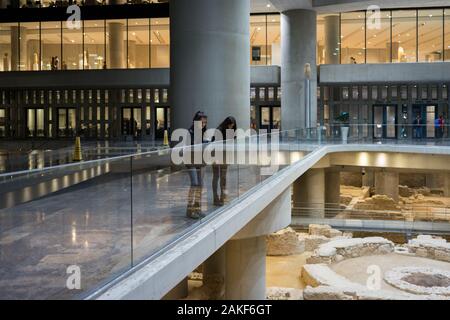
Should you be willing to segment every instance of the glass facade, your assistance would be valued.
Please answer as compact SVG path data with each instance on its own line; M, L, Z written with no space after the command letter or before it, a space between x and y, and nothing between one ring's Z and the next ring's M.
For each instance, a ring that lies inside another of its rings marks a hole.
M103 69L166 68L170 67L170 18L140 18L138 19L103 20L83 20L79 28L70 28L66 21L13 23L0 23L0 53L2 57L0 71L76 70ZM370 12L349 12L338 14L319 15L317 19L317 58L318 64L404 63L450 61L450 8L440 9L383 10L379 17ZM250 65L281 65L281 20L279 14L255 14L250 17Z
M254 15L250 17L250 51L251 65L281 65L281 38L280 15L274 15Z
M78 29L65 21L46 22L0 23L0 52L2 59L0 66L0 71L68 70L143 68L166 68L170 66L170 26L168 18L96 20L83 20Z
M450 61L450 9L439 9L399 10L382 10L380 16L375 16L368 12L352 12L340 14L339 33L337 37L340 41L340 49L326 47L326 22L324 15L318 15L318 63L325 63L324 54L327 50L335 50L340 56L340 63L345 64L378 63L434 62L445 61ZM336 43L337 41L328 41L328 43Z

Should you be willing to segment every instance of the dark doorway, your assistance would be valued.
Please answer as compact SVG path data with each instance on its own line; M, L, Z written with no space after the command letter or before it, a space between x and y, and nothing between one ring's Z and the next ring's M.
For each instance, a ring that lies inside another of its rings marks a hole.
M155 138L158 139L163 139L165 130L169 131L170 133L170 107L156 107L155 112L156 112L155 121Z
M277 106L262 106L264 107L260 107L260 129L265 130L269 132L276 129L281 130L281 107Z

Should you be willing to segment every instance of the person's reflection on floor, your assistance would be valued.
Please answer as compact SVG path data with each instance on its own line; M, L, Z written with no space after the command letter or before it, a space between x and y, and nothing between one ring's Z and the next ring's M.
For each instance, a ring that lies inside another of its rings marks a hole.
M193 148L191 151L191 163L186 165L190 179L190 187L188 196L187 217L194 219L200 219L205 216L201 211L201 202L203 186L204 170L205 165L204 164L202 155L203 151L201 147L199 151L197 151ZM200 111L195 114L192 125L189 131L191 138L191 146L206 143L205 135L207 128L207 115ZM194 132L200 133L201 137L195 137ZM199 163L194 162L198 158L202 161ZM200 152L200 156L195 157L196 152Z
M214 206L223 206L227 200L226 187L227 181L227 177L228 165L226 162L226 152L223 152L222 156L223 158L223 162L219 164L213 164L212 169L213 173L212 186L214 202ZM230 116L221 123L217 129L221 134L223 140L234 139L237 126L235 118ZM212 141L218 141L215 136ZM220 185L220 196L218 189Z

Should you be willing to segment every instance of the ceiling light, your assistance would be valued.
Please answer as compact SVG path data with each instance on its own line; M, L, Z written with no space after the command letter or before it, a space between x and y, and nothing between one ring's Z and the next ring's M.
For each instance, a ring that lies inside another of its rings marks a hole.
M270 6L272 5L268 3L266 6L268 8L272 7Z

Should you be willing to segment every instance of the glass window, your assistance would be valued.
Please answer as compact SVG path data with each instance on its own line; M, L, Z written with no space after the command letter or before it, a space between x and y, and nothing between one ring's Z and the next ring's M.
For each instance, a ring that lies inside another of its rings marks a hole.
M418 32L419 36L418 40L419 46L418 48L419 52L419 62L434 62L443 60L442 50L443 46L443 12L442 8L437 10L419 10Z
M344 100L348 100L349 98L349 88L347 87L343 87L342 90L342 99Z
M407 86L401 86L400 91L401 89L401 99L403 100L407 100L408 98L408 91Z
M83 31L82 27L78 28L68 28L71 26L67 23L63 22L62 26L63 26L62 30L63 32L62 36L63 42L63 58L61 64L61 70L83 70Z
M391 11L381 11L381 17L380 24L371 24L368 19L367 26L367 63L389 63L391 60Z
M256 16L250 16L250 33L251 65L267 65L267 48L266 44L267 38L267 15L258 15Z
M316 57L318 65L325 64L325 53L326 55L325 48L325 16L323 15L317 15L317 57Z
M2 58L2 62L0 68L3 71L8 71L17 70L17 56L13 58L11 52L12 27L18 29L17 24L6 23L2 23L0 26L0 51ZM12 65L12 61L14 61L15 66Z
M151 19L151 68L166 68L170 67L170 31L169 18L160 18L156 19Z
M392 14L392 61L400 63L412 62L416 62L416 47L417 43L416 34L417 22L416 18L417 12L414 10L409 10L405 11L402 10L398 11L393 11Z
M280 15L267 15L267 48L268 56L267 60L268 65L276 65L281 66L281 34L280 19Z
M444 41L445 41L444 45L445 51L445 61L450 61L450 9L445 9L445 14L444 12L445 18L445 27L444 25L445 31L445 37Z
M32 22L28 23L21 23L20 27L21 33L20 37L24 44L21 48L20 56L23 64L23 69L21 66L21 70L34 71L39 71L40 62L40 49L39 45L40 35L40 26L39 22Z
M128 22L128 68L149 68L150 64L149 46L150 40L150 30L149 19L130 19Z
M109 69L122 69L127 67L126 58L127 43L126 20L107 20L106 46L107 48L106 57L106 64Z
M361 12L355 12L353 13L342 13L341 18L341 64L357 64L365 63L365 14Z
M6 110L4 109L0 109L0 137L4 137L6 134L5 130L6 128Z
M378 87L376 86L372 86L371 89L371 94L372 100L377 100L378 98Z
M41 22L41 53L42 57L41 64L41 70L56 70L60 68L61 50L61 22Z
M84 23L84 65L84 69L100 69L104 68L105 58L105 20L85 20Z

